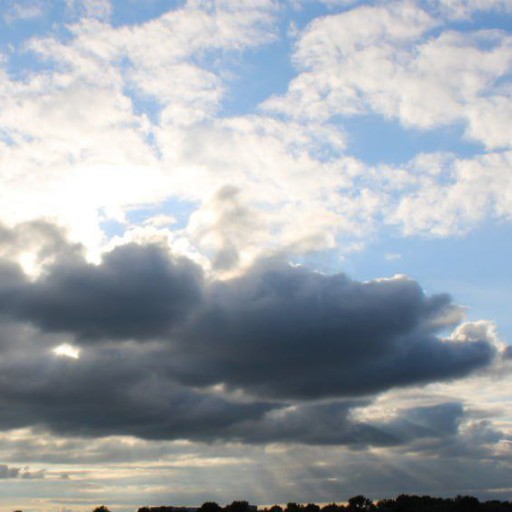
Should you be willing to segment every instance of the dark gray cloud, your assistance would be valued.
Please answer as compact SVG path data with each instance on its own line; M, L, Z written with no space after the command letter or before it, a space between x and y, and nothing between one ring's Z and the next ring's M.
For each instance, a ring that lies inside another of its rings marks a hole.
M32 283L20 274L20 269L8 262L0 263L0 307L3 313L38 325L41 329L59 332L68 332L92 342L109 338L132 338L141 340L166 334L176 321L182 321L187 314L201 299L202 275L197 265L183 258L170 258L166 252L157 246L128 245L116 249L106 255L101 265L88 264L82 257L63 258L48 266L43 276Z
M396 444L403 444L424 439L442 439L454 436L458 433L461 422L465 415L463 405L458 402L450 402L427 406L404 409L395 419L375 425L375 427L389 435L397 441Z
M237 441L254 444L287 443L342 445L363 448L367 446L389 446L406 444L421 438L436 438L456 433L462 410L460 404L445 404L438 407L406 409L391 420L385 421L370 419L363 421L354 420L351 415L354 408L365 407L371 400L336 401L328 403L311 403L252 400L241 402L212 389L192 389L169 377L165 362L169 352L156 345L128 343L102 347L94 345L85 349L78 360L54 356L47 350L41 350L33 342L30 353L9 355L0 360L0 430L34 426L68 436L97 437L112 435L131 435L147 439L187 439L210 442L214 440ZM19 461L24 448L20 445L20 451L13 460Z
M437 437L425 422L437 414L436 427L445 432L456 429L457 409L417 410L409 423L384 424L354 422L349 412L360 403L355 397L371 400L372 395L397 387L457 378L489 365L497 353L492 340L484 337L452 342L440 335L460 323L460 312L447 295L427 296L416 281L404 278L359 282L341 274L329 276L276 261L262 262L237 279L208 282L197 265L185 258L172 256L159 245L127 245L110 251L98 266L87 263L79 250L46 225L31 227L13 239L31 241L30 233L41 233L46 248L42 275L31 280L6 255L0 262L0 375L0 429L39 426L63 434L90 436L129 434L148 439L240 440L253 443L284 441L314 444L381 445L407 443L414 437ZM78 361L53 355L50 348L64 342L77 343L82 349ZM8 230L2 230L0 238L12 245Z
M86 436L131 435L149 439L193 439L210 440L221 436L223 431L233 424L262 416L271 406L262 402L240 403L230 401L216 395L187 388L160 375L159 360L161 352L142 351L137 347L121 347L89 350L78 361L35 352L30 356L0 361L0 429L6 430L34 425L44 427L61 434Z
M5 479L18 478L20 473L20 468L10 467L6 465L0 465L0 479Z
M282 264L267 264L253 269L240 278L210 285L200 309L191 316L176 335L184 340L175 360L174 372L189 384L202 385L223 382L234 388L238 387L259 396L307 399L340 396L348 397L376 393L394 387L457 378L489 364L495 356L495 349L491 341L484 338L464 343L439 338L440 330L454 327L461 319L460 312L447 295L426 296L416 281L404 278L363 282L353 281L343 274L327 276L306 269Z
M0 464L0 480L13 479L21 478L22 479L37 479L44 478L45 474L44 470L33 472L29 471L27 468L11 467L4 464Z
M240 439L246 442L266 443L271 442L295 443L319 445L347 445L360 448L368 446L390 446L406 444L423 438L438 439L457 434L461 420L464 414L462 403L446 403L425 407L410 408L402 410L392 420L371 420L359 421L351 418L352 409L368 405L367 402L348 401L323 404L305 404L269 411L263 418L256 421L251 420L231 428L229 434L236 435L241 426Z

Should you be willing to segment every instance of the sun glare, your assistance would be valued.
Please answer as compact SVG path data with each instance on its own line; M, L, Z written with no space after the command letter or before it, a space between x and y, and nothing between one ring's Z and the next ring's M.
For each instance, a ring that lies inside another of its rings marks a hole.
M79 359L80 349L69 344L61 344L53 349L53 353L57 356L62 357L66 357L74 359Z

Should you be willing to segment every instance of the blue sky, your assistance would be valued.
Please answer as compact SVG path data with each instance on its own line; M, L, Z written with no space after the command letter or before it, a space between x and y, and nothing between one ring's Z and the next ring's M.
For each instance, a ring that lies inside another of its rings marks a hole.
M144 2L108 0L0 0L0 337L0 459L0 509L81 512L105 502L114 512L123 512L142 505L220 503L246 498L255 503L341 501L360 492L376 499L404 492L438 495L474 494L482 498L510 498L510 390L512 191L512 4L511 0L148 0Z

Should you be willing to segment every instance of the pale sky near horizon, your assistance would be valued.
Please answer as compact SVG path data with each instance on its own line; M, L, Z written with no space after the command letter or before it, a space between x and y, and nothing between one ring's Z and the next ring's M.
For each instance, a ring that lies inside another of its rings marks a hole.
M358 493L377 499L405 493L511 499L512 272L512 0L0 0L0 510L83 512L103 503L114 512L131 511L142 505L224 503L239 499L262 503L342 501Z

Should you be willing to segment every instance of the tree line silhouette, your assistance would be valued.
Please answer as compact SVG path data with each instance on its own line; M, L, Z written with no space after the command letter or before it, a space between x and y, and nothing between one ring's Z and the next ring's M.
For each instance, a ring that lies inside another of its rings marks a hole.
M301 504L290 502L285 506L275 505L259 509L255 506L246 501L235 501L223 507L212 501L205 502L199 508L166 506L156 507L140 507L137 512L190 512L194 510L198 512L253 512L257 511L262 512L512 512L512 502L495 500L481 501L476 497L459 495L454 498L443 498L402 494L393 499L383 499L375 502L362 495L358 495L351 498L345 504L333 503L321 506L313 503ZM93 512L111 512L106 506L103 505L94 509Z

